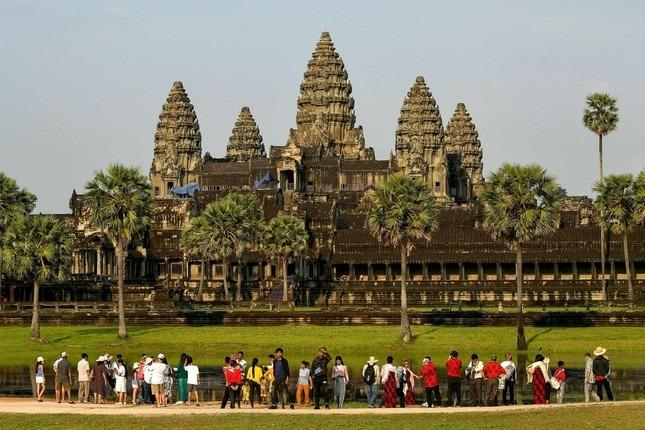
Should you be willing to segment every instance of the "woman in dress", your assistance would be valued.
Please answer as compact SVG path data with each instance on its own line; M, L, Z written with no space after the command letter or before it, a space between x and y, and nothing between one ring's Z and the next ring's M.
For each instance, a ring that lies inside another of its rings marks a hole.
M414 387L415 383L414 382L415 378L420 378L410 370L410 364L408 360L404 360L404 364L405 380L407 385L407 389L405 395L405 405L416 405L416 400L414 394Z
M348 372L347 368L344 364L343 360L341 356L336 356L335 361L335 365L332 372L332 378L334 381L334 392L336 399L338 408L342 409L344 405L345 396L346 392L346 385L349 381Z
M383 406L387 408L395 408L396 406L397 389L399 384L396 367L393 363L393 356L387 356L386 363L381 369L381 381L384 390L383 399Z
M106 360L104 356L100 356L97 360L92 370L90 375L92 390L94 394L94 400L95 404L100 403L105 403L105 399L106 385L108 377L108 373L105 364Z
M43 402L42 396L43 396L45 389L44 363L44 357L38 357L35 368L35 372L36 392L38 402Z
M548 384L549 376L548 364L544 362L545 357L538 353L535 358L535 362L527 367L527 382L532 384L533 400L533 404L546 404L548 400L546 384Z
M186 353L182 353L180 357L179 363L176 369L175 375L176 375L178 390L178 395L177 404L182 404L186 403L187 399L188 390L187 381L188 376L185 367L187 355Z
M139 362L135 362L133 365L132 374L131 387L132 385L132 404L135 405L138 403L138 396L140 389L140 382L137 378L137 370L138 370L140 366Z
M168 403L172 403L172 389L174 380L173 379L173 375L174 375L172 367L168 363L167 358L163 354L159 354L163 357L160 359L162 363L167 364L164 373L164 380L163 384L164 394L164 406L168 406Z
M127 371L124 360L120 358L116 361L116 366L114 370L115 382L115 386L114 390L116 394L117 398L116 404L120 404L125 405L127 397Z

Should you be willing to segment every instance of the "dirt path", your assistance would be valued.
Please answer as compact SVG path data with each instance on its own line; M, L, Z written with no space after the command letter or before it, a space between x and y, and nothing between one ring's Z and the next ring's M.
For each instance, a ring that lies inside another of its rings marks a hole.
M631 401L598 403L574 403L559 405L554 404L537 406L529 405L509 406L492 408L472 407L448 408L434 408L410 407L403 409L386 409L352 408L340 410L334 409L329 411L306 408L268 410L265 406L254 409L247 407L240 409L220 409L218 403L209 402L200 406L172 405L165 408L155 408L151 406L141 406L106 404L102 405L88 404L58 404L51 400L39 403L32 399L18 398L0 398L0 414L13 413L38 414L69 414L92 415L143 415L158 416L192 414L224 414L233 413L254 414L261 413L284 414L331 414L354 415L370 414L370 415L419 413L432 414L489 412L502 413L529 410L534 410L538 408L570 408L603 407L610 408L617 405L635 404L645 406L645 401Z

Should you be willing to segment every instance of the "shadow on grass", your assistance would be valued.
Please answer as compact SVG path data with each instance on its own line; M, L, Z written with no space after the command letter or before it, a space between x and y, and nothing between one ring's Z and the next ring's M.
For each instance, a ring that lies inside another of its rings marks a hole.
M527 350L528 348L528 347L532 346L533 342L539 337L543 335L547 334L552 331L553 331L553 328L549 328L536 333L528 339L527 340Z

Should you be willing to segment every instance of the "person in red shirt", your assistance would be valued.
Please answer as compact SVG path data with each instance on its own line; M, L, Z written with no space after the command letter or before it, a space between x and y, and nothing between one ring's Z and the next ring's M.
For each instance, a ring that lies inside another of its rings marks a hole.
M560 387L557 392L556 397L558 404L562 404L564 396L566 383L566 372L564 368L564 362L559 360L557 364L558 366L556 370L555 369L553 376L560 382Z
M225 373L226 385L228 386L230 394L230 407L233 409L237 403L239 408L240 399L240 395L242 379L242 372L240 367L235 360L231 360L229 369L225 369Z
M485 406L497 406L497 402L499 386L499 378L506 375L506 371L497 361L496 356L492 356L490 361L484 365L483 371L486 382L485 383Z
M461 402L461 376L462 362L458 357L458 352L453 350L450 354L448 359L445 364L447 369L448 381L448 405L452 404L454 406L459 406Z
M441 399L439 387L439 381L437 367L431 360L430 356L426 356L423 361L423 365L421 369L421 373L423 380L427 399L423 406L428 407L441 406ZM435 398L435 403L432 402L432 397L433 393Z

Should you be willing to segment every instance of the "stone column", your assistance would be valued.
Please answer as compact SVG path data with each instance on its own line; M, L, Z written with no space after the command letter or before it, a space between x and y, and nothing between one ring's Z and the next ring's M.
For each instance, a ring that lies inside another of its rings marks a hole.
M97 248L96 253L96 259L97 263L96 266L96 273L99 277L103 275L103 253L102 248Z
M616 274L615 262L611 260L610 265L610 278L615 281L617 277Z
M541 279L540 269L539 262L535 261L534 264L535 277L536 281L540 281Z
M446 281L448 277L447 275L447 271L444 262L440 262L440 273L441 279L442 281Z
M348 264L349 268L349 280L351 281L355 281L356 279L355 268L353 263L350 263Z
M554 280L558 280L560 278L559 274L559 270L558 263L556 262L553 263L554 267Z
M462 281L466 280L465 266L463 262L460 262L458 263L459 267L459 277L460 281Z
M597 262L593 261L591 263L591 274L592 280L596 280L598 279L598 275L596 267L596 263Z
M422 263L422 277L424 281L428 281L429 280L428 269L428 263L424 263L426 262Z
M496 263L497 280L499 281L503 281L504 280L502 267L501 263Z
M480 262L477 263L478 273L478 280L482 281L486 279L485 278L483 264Z
M572 263L572 276L573 280L577 281L579 279L578 275L577 264L574 260Z
M388 263L385 264L386 272L386 278L389 282L390 281L393 279L392 276L392 272L391 265Z
M369 281L373 281L374 280L374 276L372 264L370 263L368 263L367 266L368 275L368 279Z

